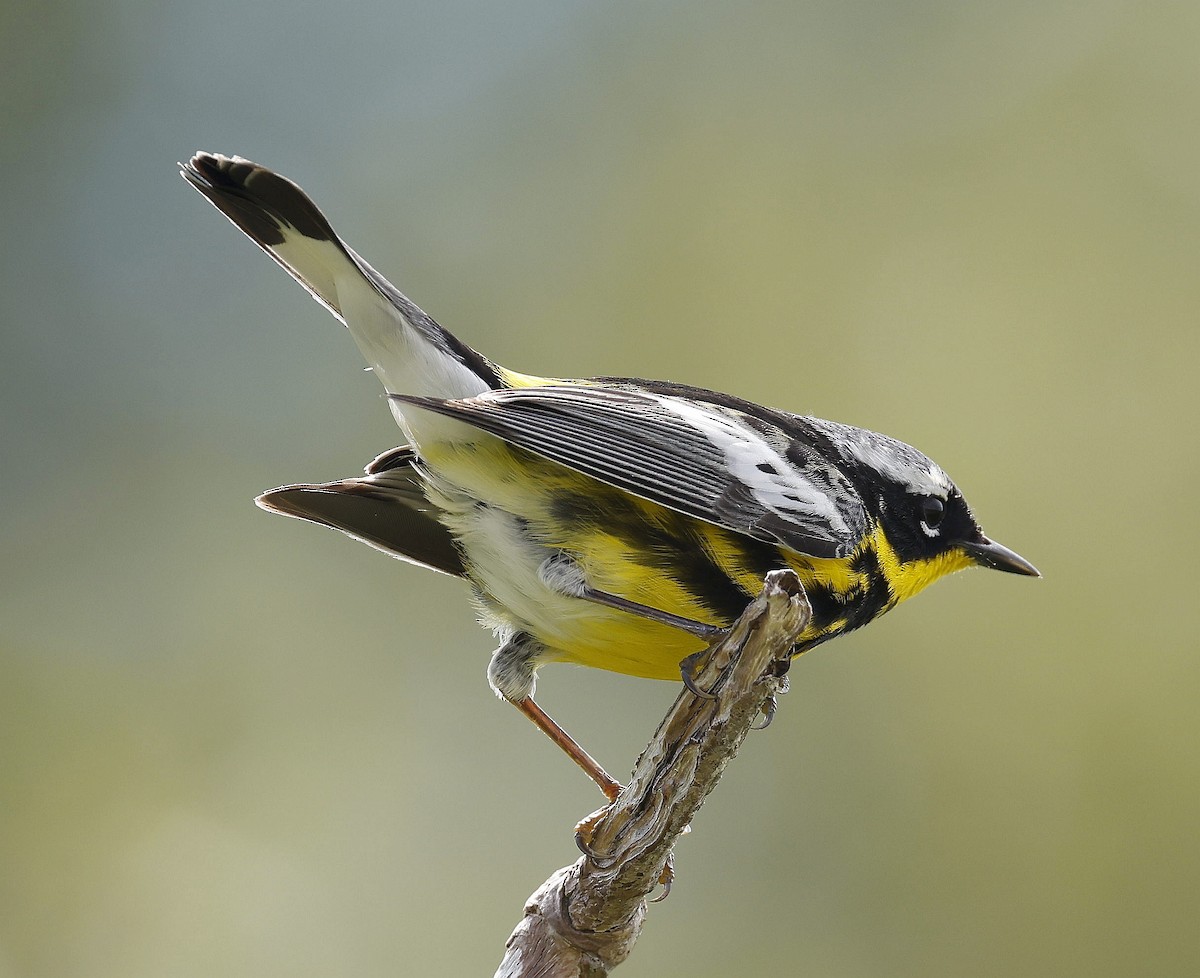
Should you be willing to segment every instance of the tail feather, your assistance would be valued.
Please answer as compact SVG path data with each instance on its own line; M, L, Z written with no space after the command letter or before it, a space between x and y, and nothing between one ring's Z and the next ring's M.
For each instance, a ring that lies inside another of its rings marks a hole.
M309 197L293 182L244 158L198 153L180 169L186 179L349 329L361 351L389 392L464 398L506 385L495 365L446 331L344 243Z
M415 456L411 447L403 446L379 458L368 467L366 476L329 483L284 486L262 494L256 501L260 507L269 511L335 528L392 556L454 576L464 576L466 572L459 552L448 529L439 522L423 491L420 476L413 467Z

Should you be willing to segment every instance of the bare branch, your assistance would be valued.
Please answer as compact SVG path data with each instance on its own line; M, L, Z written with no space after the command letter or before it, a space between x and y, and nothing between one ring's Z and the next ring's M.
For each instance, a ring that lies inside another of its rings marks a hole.
M496 978L602 978L629 955L645 920L648 896L661 881L669 881L672 850L758 717L771 717L777 695L787 690L786 669L795 641L812 616L799 579L791 571L776 571L767 576L764 589L720 642L708 654L694 684L712 695L703 697L685 689L676 700L637 763L630 782L613 803L585 819L577 829L584 857L557 871L528 899L524 917L512 934Z

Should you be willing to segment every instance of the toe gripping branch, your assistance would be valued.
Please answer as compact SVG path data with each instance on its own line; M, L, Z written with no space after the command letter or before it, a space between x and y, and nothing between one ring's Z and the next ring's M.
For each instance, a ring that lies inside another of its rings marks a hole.
M644 836L652 825L667 835L685 832L692 815L715 784L725 763L735 754L749 729L769 723L777 708L776 697L787 690L786 672L796 637L807 625L812 612L799 581L790 570L769 574L763 591L715 645L684 661L685 686L638 761L630 783L611 804L580 823L578 841L593 865L604 870L618 862L630 836Z
M562 952L578 960L581 953L601 968L590 973L605 974L630 953L644 923L648 898L660 882L669 882L672 846L689 825L758 718L774 711L768 704L784 688L784 666L812 614L799 580L789 570L769 574L763 590L703 661L696 661L691 678L708 696L682 690L639 759L629 783L609 805L580 823L580 840L586 852L577 862L556 872L527 902L524 917L510 938L499 975L552 974L553 955Z

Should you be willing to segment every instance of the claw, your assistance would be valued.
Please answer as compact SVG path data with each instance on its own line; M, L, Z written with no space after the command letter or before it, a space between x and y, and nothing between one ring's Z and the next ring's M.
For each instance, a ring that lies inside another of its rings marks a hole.
M663 886L663 891L649 901L653 903L662 902L670 895L674 880L674 856L672 851L668 856L658 880L659 885Z
M688 691L699 698L711 700L716 699L716 691L709 691L702 688L696 683L696 675L709 651L707 648L685 657L680 664L681 678Z
M607 807L598 810L585 817L575 827L575 842L580 851L589 858L595 858L596 854L591 847L591 841L600 818L607 812Z
M775 674L778 680L778 687L775 692L769 695L762 705L761 710L763 717L761 721L753 725L752 729L763 730L770 726L776 714L778 705L777 697L786 694L790 689L785 662L785 666L782 670L776 669Z
M751 729L756 730L765 730L773 722L777 709L777 697L773 694L768 696L762 705L761 710L763 716L762 720L752 725Z

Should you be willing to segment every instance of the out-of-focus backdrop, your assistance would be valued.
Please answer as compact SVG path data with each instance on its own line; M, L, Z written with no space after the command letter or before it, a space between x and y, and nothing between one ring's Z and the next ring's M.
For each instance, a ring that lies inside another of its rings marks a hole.
M1181 976L1200 973L1200 667L1197 663L1198 309L1200 305L1200 7L1127 3L562 3L56 2L10 1L0 12L4 256L0 302L0 977L490 975L530 890L575 853L570 826L598 804L597 792L484 682L490 637L474 624L462 585L385 558L335 533L260 513L251 497L274 484L348 476L399 436L346 333L174 173L196 148L245 155L299 180L356 248L441 321L496 360L534 373L654 375L729 390L762 402L883 430L927 450L960 482L988 531L1041 566L1042 582L976 571L946 581L890 617L799 662L775 725L753 737L679 849L676 891L655 909L624 975ZM552 666L542 676L543 701L616 773L625 773L676 690L671 686Z

